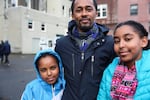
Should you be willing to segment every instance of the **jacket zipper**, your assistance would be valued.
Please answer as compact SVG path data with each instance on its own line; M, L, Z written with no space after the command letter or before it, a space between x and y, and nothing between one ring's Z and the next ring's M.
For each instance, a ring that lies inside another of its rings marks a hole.
M81 55L81 68L83 68L83 63L85 54L84 56L84 52L82 52ZM82 74L82 70L80 70L79 74L81 75Z
M75 61L74 54L72 54L72 60L73 72L72 73L74 77L75 75Z
M91 75L93 78L94 68L93 70L94 66L93 63L94 65L94 55L92 55L91 58Z
M84 57L84 52L81 53L81 59L83 63Z
M85 64L83 64L85 56L84 58L85 55L84 52L81 52L81 68L83 68L83 65ZM80 70L79 73L80 77L82 73L82 70ZM79 96L79 100L83 100L81 98L83 97ZM82 94L80 92L82 91L79 91L79 94ZM81 76L80 78L80 83L81 81ZM80 84L81 86L81 83ZM81 89L80 88L80 90L81 90Z

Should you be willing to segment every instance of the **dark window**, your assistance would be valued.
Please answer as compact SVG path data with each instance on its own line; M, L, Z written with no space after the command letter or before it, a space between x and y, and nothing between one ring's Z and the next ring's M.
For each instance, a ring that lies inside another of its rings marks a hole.
M41 24L41 30L44 31L45 31L45 24Z
M65 6L63 4L62 9L62 13L64 16L65 12Z
M97 9L98 15L96 16L100 17L100 9Z
M18 0L18 5L21 6L19 5L24 6L26 7L27 5L27 1L25 0Z
M104 8L102 9L103 13L103 16L106 16L106 8Z
M138 5L137 4L133 4L131 5L130 6L130 15L137 15L138 13Z
M32 20L29 20L28 23L28 28L31 29L33 28L33 25Z
M48 43L48 47L52 47L53 46L52 41L53 40L49 40Z

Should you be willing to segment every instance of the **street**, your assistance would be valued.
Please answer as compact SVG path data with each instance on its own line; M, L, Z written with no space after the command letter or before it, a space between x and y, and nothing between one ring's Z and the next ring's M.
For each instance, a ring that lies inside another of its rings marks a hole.
M33 79L37 77L36 76L33 66L35 65L33 65L33 61L34 55L29 55L15 54L11 54L9 57L10 62L10 66L9 66L5 64L0 64L0 100L20 100L21 96L26 84Z

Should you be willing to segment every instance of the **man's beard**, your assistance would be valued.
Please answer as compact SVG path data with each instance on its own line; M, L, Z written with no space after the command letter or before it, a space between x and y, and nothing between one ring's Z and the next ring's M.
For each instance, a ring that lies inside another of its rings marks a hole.
M83 31L84 32L85 32L89 31L92 27L92 25L87 26L83 26L79 25L79 29Z

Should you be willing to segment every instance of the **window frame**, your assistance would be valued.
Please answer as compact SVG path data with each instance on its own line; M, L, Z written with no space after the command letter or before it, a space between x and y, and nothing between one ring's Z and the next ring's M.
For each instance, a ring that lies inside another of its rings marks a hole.
M97 7L97 12L98 16L97 14L97 19L100 19L107 18L108 10L108 5L106 4L99 4Z
M131 4L130 7L130 14L131 16L138 15L138 4Z

